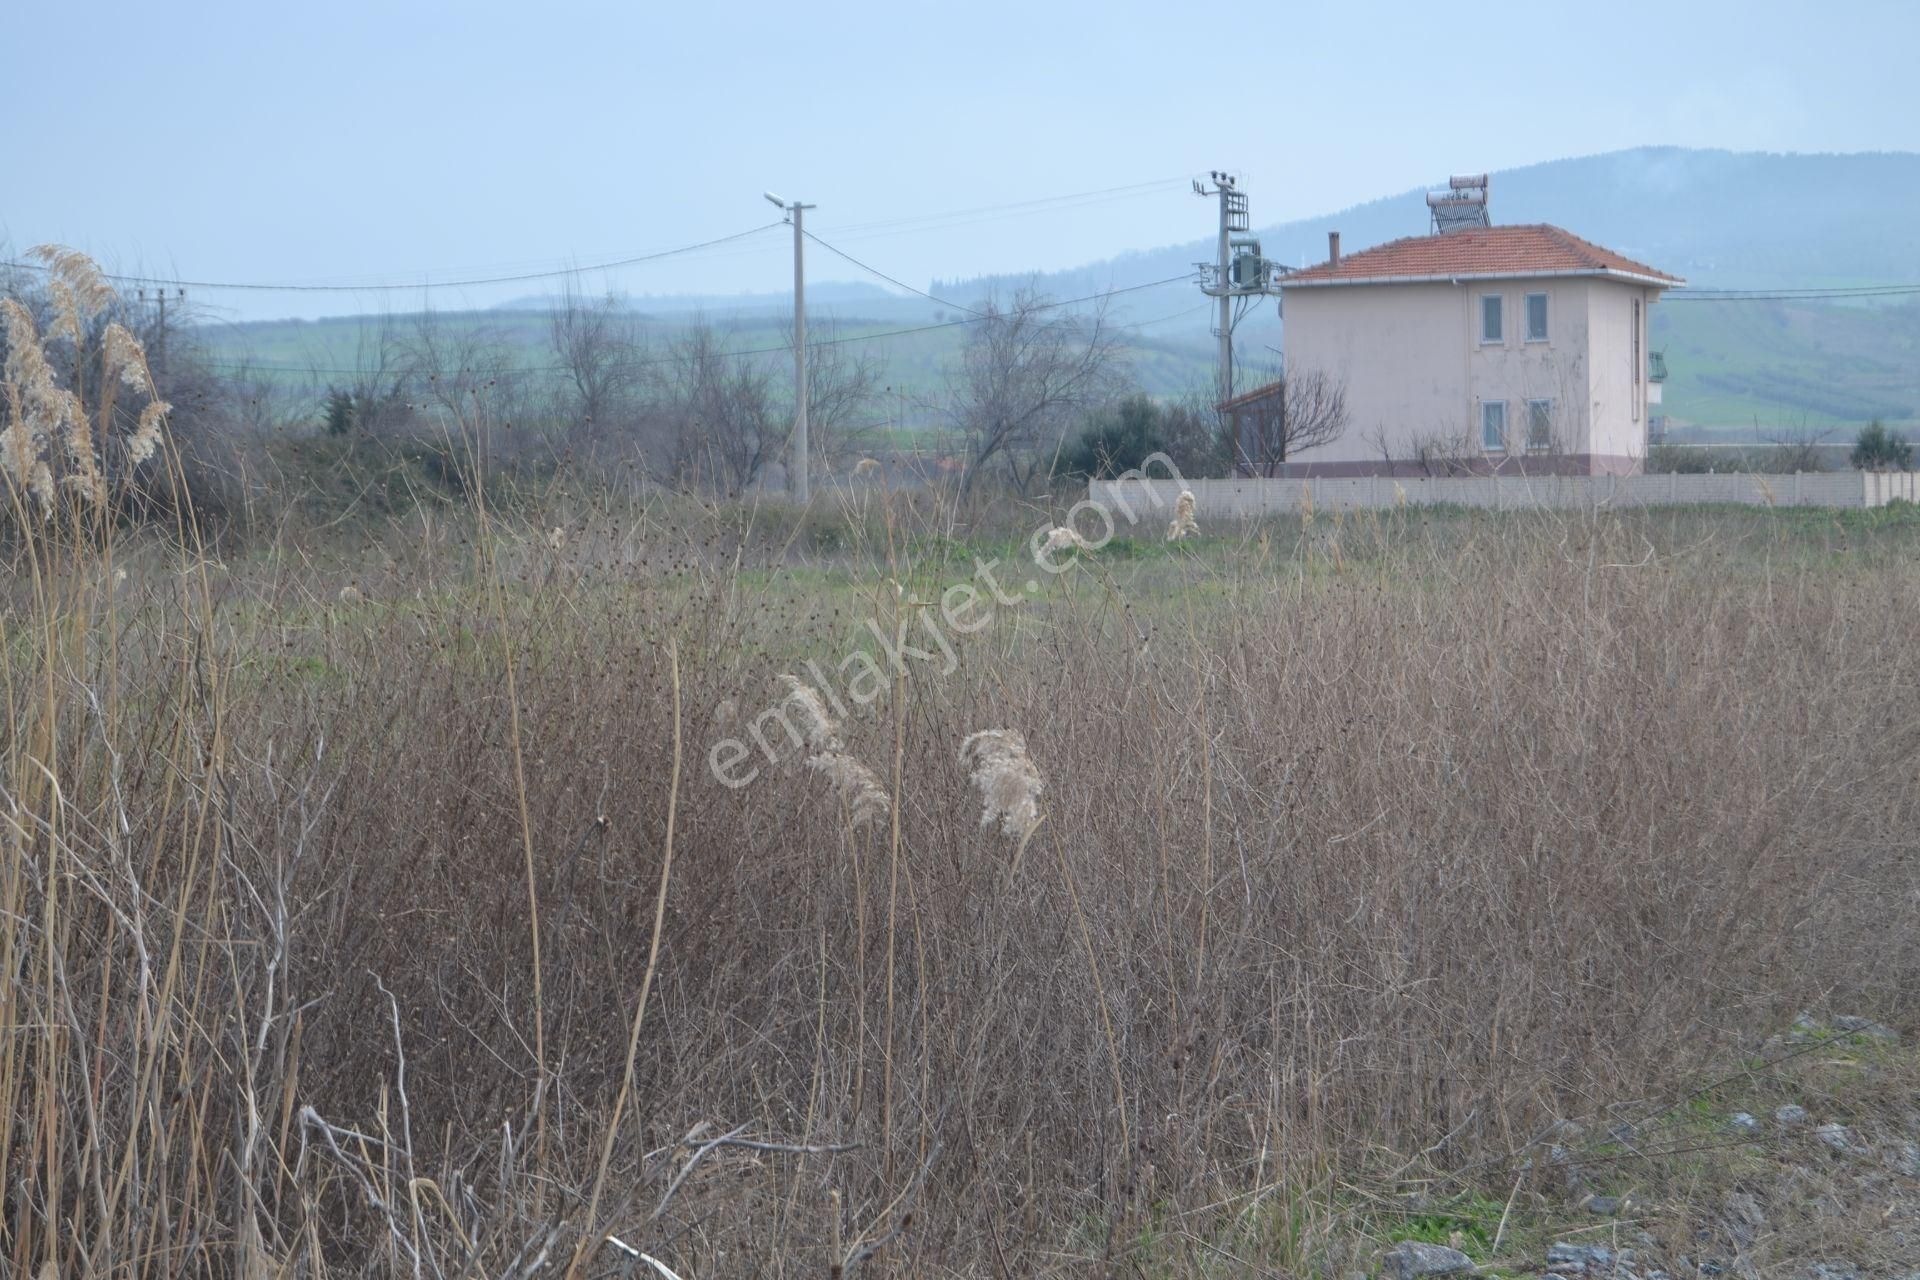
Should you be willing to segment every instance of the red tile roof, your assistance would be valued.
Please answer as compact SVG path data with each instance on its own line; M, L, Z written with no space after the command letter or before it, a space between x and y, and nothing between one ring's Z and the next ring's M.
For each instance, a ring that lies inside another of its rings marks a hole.
M1648 284L1681 285L1683 280L1622 256L1549 224L1534 224L1465 229L1442 234L1405 238L1343 256L1337 264L1324 263L1280 276L1280 286L1386 283L1400 280L1507 277L1546 275L1591 275L1633 279Z

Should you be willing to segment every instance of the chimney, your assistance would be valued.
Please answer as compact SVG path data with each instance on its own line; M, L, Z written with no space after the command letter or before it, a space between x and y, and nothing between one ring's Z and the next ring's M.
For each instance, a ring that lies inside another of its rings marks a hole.
M1341 259L1341 238L1339 230L1329 231L1328 239L1329 247L1329 265L1333 267L1339 267Z

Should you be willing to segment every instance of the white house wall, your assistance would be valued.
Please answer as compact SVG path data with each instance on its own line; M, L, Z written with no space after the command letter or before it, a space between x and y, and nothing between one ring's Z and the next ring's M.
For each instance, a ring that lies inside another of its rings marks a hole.
M1471 466L1507 470L1524 459L1529 400L1552 402L1552 459L1525 458L1528 467L1606 474L1636 472L1644 462L1646 443L1645 381L1631 378L1631 298L1651 306L1652 289L1584 276L1527 279L1292 288L1284 292L1284 343L1288 375L1318 371L1344 384L1350 424L1339 441L1294 455L1295 474L1348 475L1384 469L1390 458L1404 475L1425 442L1448 441L1466 445ZM1490 399L1506 401L1510 451L1485 453L1480 450L1481 404ZM1503 299L1503 339L1497 344L1480 343L1480 299L1494 293ZM1530 292L1548 295L1548 339L1529 343L1525 336L1525 299Z
M1590 285L1591 417L1594 424L1593 450L1594 454L1630 458L1637 464L1645 461L1647 434L1646 409L1645 340L1654 290L1618 282L1596 281ZM1637 298L1641 303L1642 339L1637 377L1632 347L1632 303Z
M1467 319L1460 289L1444 285L1379 285L1288 290L1284 295L1284 338L1288 375L1318 371L1344 385L1350 425L1342 437L1329 445L1300 453L1294 461L1305 463L1378 462L1385 456L1411 457L1422 437L1459 432L1465 427L1470 377Z

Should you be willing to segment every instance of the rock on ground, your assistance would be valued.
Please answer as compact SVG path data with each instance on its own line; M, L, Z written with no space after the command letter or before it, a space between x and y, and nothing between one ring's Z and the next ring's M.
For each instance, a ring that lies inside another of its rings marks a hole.
M1426 1277L1466 1274L1472 1271L1472 1262L1464 1253L1450 1247L1420 1242L1407 1241L1394 1246L1381 1256L1381 1275L1389 1280L1421 1280Z

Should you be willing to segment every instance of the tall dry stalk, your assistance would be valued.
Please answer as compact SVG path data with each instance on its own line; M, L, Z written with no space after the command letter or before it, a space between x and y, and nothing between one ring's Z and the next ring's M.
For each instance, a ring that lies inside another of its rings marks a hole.
M570 1279L598 1244L597 1235L598 1213L615 1142L633 1084L634 1066L646 1009L657 967L672 869L682 755L681 683L677 645L669 645L669 654L673 691L673 742L665 831L662 845L660 872L647 958L629 1034L621 1083L605 1132L585 1215L585 1226L566 1273Z
M950 546L951 512L930 498L888 558L883 527L852 527L827 559L774 515L594 505L550 548L551 512L502 507L486 506L228 555L182 559L179 537L113 534L118 582L60 521L36 521L0 594L0 975L0 1159L12 1177L0 1250L9 1273L518 1275L657 1259L676 1274L880 1272L1205 1274L1227 1266L1336 1271L1338 1234L1371 1228L1407 1181L1517 1206L1557 1203L1553 1184L1514 1185L1531 1137L1567 1113L1687 1094L1717 1053L1743 1053L1804 1001L1913 1025L1920 958L1910 881L1920 673L1904 599L1920 584L1903 515L1806 527L1767 512L1502 519L1414 511L1347 525L1339 563L1261 527L1168 557L1106 558L1102 592L1046 592L960 638L953 672L910 657L836 736L889 741L886 847L817 770L771 767L737 790L710 777L684 719L811 657L825 669L865 622L914 599L906 584L974 580L974 546ZM978 726L1013 723L1039 753L1047 789L993 807L955 750ZM1010 813L1053 870L1009 880ZM666 831L661 865L625 856L612 832ZM1025 531L991 529L982 554L1025 545ZM1146 1205L1180 1231L1132 1230Z

